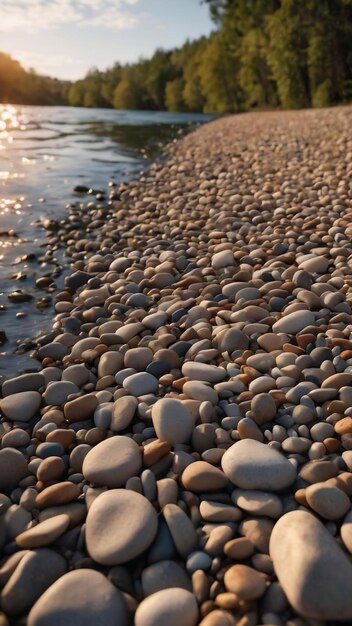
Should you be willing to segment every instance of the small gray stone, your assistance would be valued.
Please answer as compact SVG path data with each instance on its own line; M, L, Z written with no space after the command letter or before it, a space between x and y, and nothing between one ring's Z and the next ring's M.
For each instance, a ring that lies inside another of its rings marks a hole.
M183 567L174 561L166 560L151 565L143 570L141 579L143 591L145 597L164 589L176 587L192 591L192 586L189 578Z
M158 389L158 379L151 375L145 372L139 372L126 377L123 381L123 387L132 395L136 397L142 396L151 393L155 393Z

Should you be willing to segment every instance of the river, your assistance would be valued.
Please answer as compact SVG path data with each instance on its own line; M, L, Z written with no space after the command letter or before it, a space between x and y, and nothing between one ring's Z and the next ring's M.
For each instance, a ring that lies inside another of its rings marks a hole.
M108 185L133 178L153 160L160 157L164 146L197 125L213 118L208 115L54 107L40 107L0 105L0 375L12 375L21 370L37 369L37 365L30 357L30 339L50 328L53 315L53 295L36 287L35 280L54 271L56 286L61 287L65 270L65 260L60 250L55 257L45 256L47 233L42 224L45 219L65 219L65 206L69 203L86 201L90 196L73 192L77 186L95 190L108 191ZM15 303L9 300L8 295L19 289L33 297L29 302Z

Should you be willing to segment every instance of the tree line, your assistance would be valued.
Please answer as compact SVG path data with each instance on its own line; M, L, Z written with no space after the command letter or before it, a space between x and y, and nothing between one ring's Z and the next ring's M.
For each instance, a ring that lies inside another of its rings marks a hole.
M325 106L352 100L352 0L202 0L208 4L214 21L214 30L209 36L187 42L179 48L167 51L158 49L150 59L141 59L137 62L123 65L118 63L104 72L92 67L83 79L70 84L25 72L16 61L10 60L13 65L12 73L5 74L13 88L12 93L3 77L3 65L10 62L9 57L0 54L0 102L6 96L16 102L51 104L67 104L74 106L190 112L197 111L220 113L270 108L296 108ZM20 78L13 82L14 70Z
M46 76L38 75L33 69L26 71L17 60L12 59L10 55L0 52L0 103L40 105L61 105L68 104L68 90L71 83Z

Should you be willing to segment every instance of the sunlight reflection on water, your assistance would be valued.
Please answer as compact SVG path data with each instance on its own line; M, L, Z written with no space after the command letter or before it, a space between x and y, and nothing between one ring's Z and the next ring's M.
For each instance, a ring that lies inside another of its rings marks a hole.
M160 152L161 146L177 137L181 130L211 119L212 116L163 113L84 109L64 107L41 107L0 105L0 331L5 330L9 341L0 347L0 373L15 373L19 367L38 367L26 357L13 358L16 343L50 329L53 312L52 306L43 311L36 308L35 301L48 294L35 287L36 279L53 271L60 273L60 266L65 264L61 250L57 250L50 256L46 256L46 232L41 225L45 218L59 220L65 218L65 206L70 202L79 203L94 200L94 196L79 197L72 191L76 185L105 190L109 180L115 183L134 177ZM20 289L33 295L33 301L15 305L8 300L8 293ZM63 282L63 275L54 281L59 288ZM17 313L26 317L19 319Z

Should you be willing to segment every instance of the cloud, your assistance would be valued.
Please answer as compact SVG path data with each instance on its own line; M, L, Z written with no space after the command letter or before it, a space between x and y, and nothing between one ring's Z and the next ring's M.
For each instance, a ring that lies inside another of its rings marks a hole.
M13 55L26 69L35 68L38 73L43 74L56 76L60 74L67 79L76 79L78 74L83 74L86 69L86 64L83 60L81 61L74 59L70 56L63 54L53 54L33 52L29 50L20 49Z
M58 28L62 26L75 24L81 27L100 27L117 30L131 29L138 21L138 14L131 12L130 7L137 4L140 0L0 0L0 32L18 33L20 32L33 33L45 30Z

